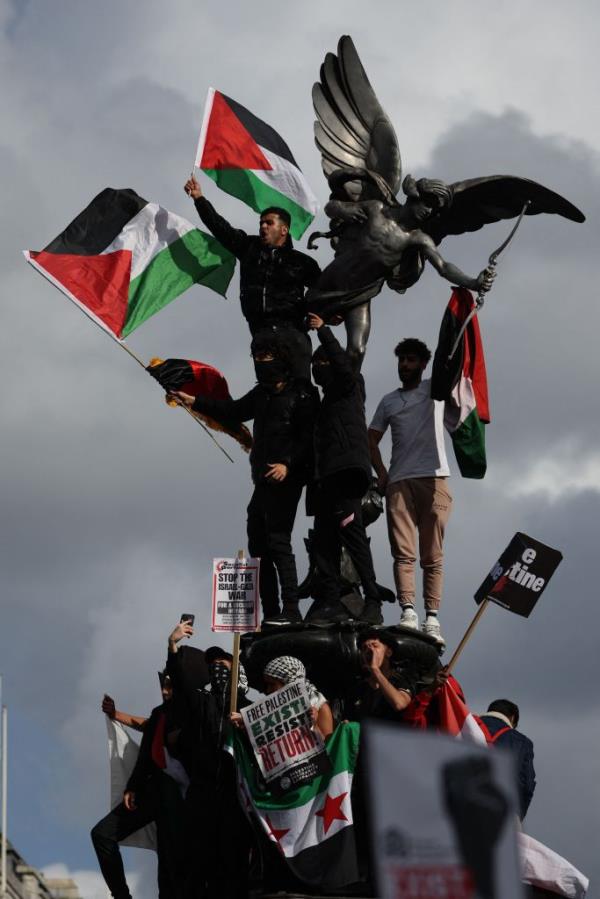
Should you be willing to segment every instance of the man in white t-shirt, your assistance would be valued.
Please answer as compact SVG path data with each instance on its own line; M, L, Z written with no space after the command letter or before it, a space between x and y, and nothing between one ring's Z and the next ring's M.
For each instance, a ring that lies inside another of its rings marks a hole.
M443 582L443 541L445 528L451 511L452 498L447 485L449 471L444 444L444 402L431 400L430 381L421 379L432 354L423 342L412 337L400 342L395 349L401 387L384 396L378 406L369 428L369 439L372 463L377 473L380 491L385 491L388 529L394 565L394 575L397 595L402 608L401 625L418 629L418 618L415 608L415 567L417 548L417 533L420 564L423 571L423 594L426 616L422 631L444 644L438 618ZM379 444L388 427L391 427L392 455L388 471L382 460Z

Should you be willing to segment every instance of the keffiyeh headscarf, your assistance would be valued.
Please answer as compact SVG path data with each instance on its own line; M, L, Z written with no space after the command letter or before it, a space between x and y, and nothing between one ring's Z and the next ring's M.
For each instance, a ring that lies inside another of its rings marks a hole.
M298 658L290 656L280 656L270 661L264 669L263 676L268 676L280 681L285 685L297 680L302 680L307 688L310 700L312 705L319 706L323 704L324 697L312 683L307 680L305 666Z

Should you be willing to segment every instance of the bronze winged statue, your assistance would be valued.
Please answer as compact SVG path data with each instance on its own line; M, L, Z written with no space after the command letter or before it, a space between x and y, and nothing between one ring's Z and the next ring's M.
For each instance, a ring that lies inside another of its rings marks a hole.
M395 130L373 91L350 36L342 36L339 42L337 55L328 52L320 71L320 81L313 86L313 103L316 116L315 139L322 156L322 167L332 193L324 210L330 219L330 232L311 234L308 245L311 250L317 237L328 237L336 255L307 295L310 310L330 319L342 315L347 333L347 348L361 365L370 331L370 302L386 284L401 294L418 281L427 259L446 280L482 294L491 288L495 272L489 267L472 278L442 257L438 247L446 236L477 230L486 224L526 214L554 213L579 223L586 219L576 207L553 191L529 179L499 174L450 183L429 179L416 180L409 174L402 178L401 158ZM403 204L396 197L401 186L406 198Z

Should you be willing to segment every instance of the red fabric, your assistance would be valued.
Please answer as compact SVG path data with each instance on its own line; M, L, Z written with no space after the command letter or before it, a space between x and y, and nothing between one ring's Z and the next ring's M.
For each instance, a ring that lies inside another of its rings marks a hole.
M166 766L166 759L164 747L165 729L166 718L164 712L161 712L157 722L156 728L153 737L151 749L151 756L153 761L159 768L164 769Z
M50 253L43 251L30 253L31 258L80 303L97 316L116 336L120 337L126 319L132 255L130 251L124 250L95 256Z
M192 360L188 360L193 372L194 379L181 387L182 391L196 397L199 396L204 396L221 400L230 398L227 382L224 376L215 368L211 365Z
M485 423L490 423L490 417L486 367L478 318L476 314L471 320L464 335L463 375L470 378L472 382L477 406L477 410L480 420ZM449 304L449 308L461 325L465 320L474 306L475 301L470 291L465 288L454 288Z
M203 169L236 169L271 170L271 165L256 142L229 106L223 95L215 91L202 154L199 167Z

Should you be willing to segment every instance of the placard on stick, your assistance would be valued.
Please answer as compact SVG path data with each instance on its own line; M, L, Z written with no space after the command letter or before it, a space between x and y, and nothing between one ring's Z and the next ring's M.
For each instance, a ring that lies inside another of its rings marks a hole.
M310 782L317 776L328 771L331 765L321 733L313 729L310 698L305 684L301 681L295 681L240 711L262 774L268 786L275 793L282 793Z
M479 605L486 599L524 617L528 617L542 594L563 557L560 552L518 531L513 538L473 597Z
M213 560L212 621L212 631L219 632L243 633L259 629L259 572L260 560L253 558L222 558Z

